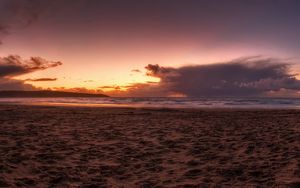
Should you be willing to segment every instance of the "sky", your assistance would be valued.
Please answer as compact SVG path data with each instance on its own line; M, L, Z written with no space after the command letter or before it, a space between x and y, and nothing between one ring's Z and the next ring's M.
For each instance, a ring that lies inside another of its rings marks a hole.
M49 1L43 0L0 0L0 90L37 90L44 89L96 93L103 93L113 96L187 96L195 97L202 96L300 96L300 76L296 75L300 72L299 54L300 50L300 1L296 0L159 0L56 0Z

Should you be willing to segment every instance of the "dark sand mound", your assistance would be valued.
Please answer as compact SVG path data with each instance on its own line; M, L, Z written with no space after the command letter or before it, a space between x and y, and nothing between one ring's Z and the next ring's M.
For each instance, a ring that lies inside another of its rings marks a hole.
M300 187L300 112L295 110L274 110L270 111L256 110L243 111L225 110L157 110L135 109L91 108L13 106L0 106L0 187L128 187L295 187Z

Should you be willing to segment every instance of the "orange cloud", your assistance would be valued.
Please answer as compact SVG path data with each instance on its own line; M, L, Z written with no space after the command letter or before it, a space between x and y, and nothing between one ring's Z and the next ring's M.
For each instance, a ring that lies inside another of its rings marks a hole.
M24 81L35 82L44 82L51 81L55 81L58 79L56 78L38 78L36 79L27 79Z
M59 91L72 92L84 93L99 94L103 94L104 92L100 89L90 89L83 87L68 88L62 87L56 87L52 88L49 88L49 90Z

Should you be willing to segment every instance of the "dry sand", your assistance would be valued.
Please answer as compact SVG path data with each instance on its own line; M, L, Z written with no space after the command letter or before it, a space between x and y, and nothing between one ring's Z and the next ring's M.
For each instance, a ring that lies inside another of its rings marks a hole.
M116 187L285 187L300 187L300 111L292 110L188 110L109 108L55 107L0 105L0 187Z

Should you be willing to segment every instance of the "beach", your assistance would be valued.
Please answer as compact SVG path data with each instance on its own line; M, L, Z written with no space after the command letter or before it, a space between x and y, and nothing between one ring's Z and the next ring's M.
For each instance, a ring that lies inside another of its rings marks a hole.
M240 187L300 187L300 110L224 109L177 109L155 108L129 108L54 106L0 105L0 187L144 187Z

